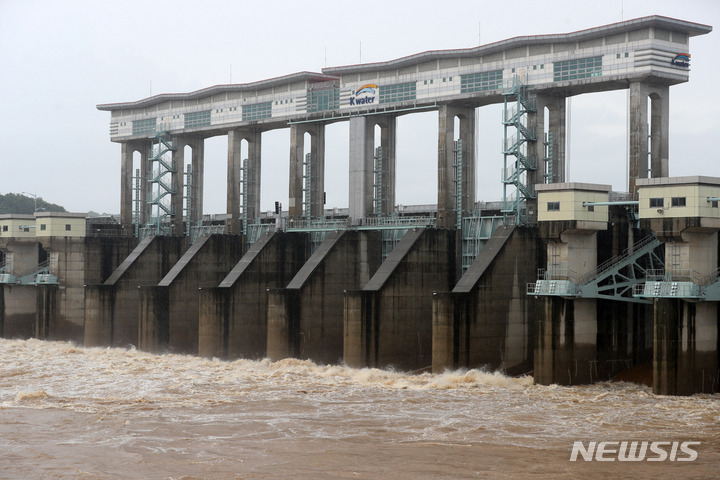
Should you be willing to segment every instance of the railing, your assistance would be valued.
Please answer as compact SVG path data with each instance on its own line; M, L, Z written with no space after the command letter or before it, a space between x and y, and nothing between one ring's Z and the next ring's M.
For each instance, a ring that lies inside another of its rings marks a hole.
M579 280L578 284L585 284L597 276L609 270L623 262L636 252L642 249L656 240L655 235L649 235L639 241L630 248L624 250L621 254L606 261L599 265L595 270L583 275Z
M348 219L333 219L329 220L317 219L289 219L287 225L287 230L312 230L319 231L324 230L329 231L346 229L348 226Z
M422 217L411 216L407 217L373 217L363 218L358 228L378 227L379 228L407 228L415 226L423 226L430 227L435 225L436 221L435 217Z

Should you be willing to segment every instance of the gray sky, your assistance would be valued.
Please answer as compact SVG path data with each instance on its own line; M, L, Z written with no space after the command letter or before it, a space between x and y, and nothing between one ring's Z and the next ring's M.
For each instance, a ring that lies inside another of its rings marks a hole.
M465 48L518 36L569 32L654 14L720 27L720 2L709 0L516 1L512 2L469 1L431 2L423 0L368 3L317 0L309 2L279 1L102 1L0 0L0 193L29 192L74 211L120 212L120 145L109 141L109 112L97 111L96 104L133 101L155 94L192 91L218 84L250 82L301 71L319 71L324 67L388 60L428 50ZM715 141L720 132L720 97L715 86L720 75L720 33L716 31L690 40L691 66L690 82L670 88L670 174L720 176L720 158ZM626 91L572 97L570 180L612 184L616 191L625 191L626 131ZM437 113L405 115L398 122L398 204L436 203ZM502 192L500 180L502 130L499 105L480 108L478 200L500 200ZM289 131L285 129L263 134L262 209L269 210L277 199L287 206ZM348 124L343 122L328 127L326 154L327 207L348 205ZM226 136L206 140L205 214L225 211Z

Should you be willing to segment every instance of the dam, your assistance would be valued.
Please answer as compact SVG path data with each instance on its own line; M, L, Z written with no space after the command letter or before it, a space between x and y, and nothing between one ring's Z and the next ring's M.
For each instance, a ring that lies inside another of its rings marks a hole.
M69 340L90 346L117 346L225 358L296 358L361 367L390 367L411 371L485 367L513 374L531 373L538 384L578 385L607 380L633 367L651 364L655 394L716 393L720 388L718 345L720 178L704 176L669 177L669 87L689 81L690 37L711 33L712 27L658 15L569 33L514 38L473 48L425 52L385 62L325 68L320 72L301 72L245 84L219 85L188 93L162 94L131 102L97 105L110 113L110 140L120 144L120 218L86 218L83 214L41 212L0 216L0 332L2 336ZM628 183L618 192L608 185L566 181L567 100L573 96L611 90L628 90ZM397 117L429 111L438 112L437 203L423 206L396 205ZM503 104L502 166L503 198L496 202L477 202L477 134L475 110L494 104ZM260 207L263 132L290 129L287 208L264 213ZM325 127L347 121L349 136L349 207L336 212L325 208ZM203 211L205 138L227 135L227 211L212 216Z

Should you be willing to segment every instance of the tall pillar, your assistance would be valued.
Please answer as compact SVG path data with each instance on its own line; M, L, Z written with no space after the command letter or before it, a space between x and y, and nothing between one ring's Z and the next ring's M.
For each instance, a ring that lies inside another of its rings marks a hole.
M354 116L349 119L349 217L354 220L367 217L372 210L373 202L373 169L374 125L368 116Z
M142 225L150 220L150 206L149 201L151 197L151 185L148 180L151 173L150 162L151 150L151 143L148 141L132 141L130 142L122 142L121 147L121 223L123 227L123 231L128 235L133 235L134 231L132 226L134 205L133 200L133 196L134 186L133 177L135 173L133 162L134 152L139 152L141 156L140 165L140 182L139 201L140 207L139 216L139 220Z
M637 199L636 184L636 178L647 178L668 177L669 170L669 86L657 86L639 82L630 83L630 100L629 104L630 116L629 183L628 188L634 199ZM648 97L651 102L650 118L648 118ZM648 129L649 119L652 123Z
M383 156L381 174L381 182L382 198L380 209L381 214L388 215L393 212L395 203L396 138L396 116L367 116L351 117L350 122L349 211L349 216L353 219L359 219L367 217L374 212L375 160L375 126L380 125L380 145Z
M536 96L537 112L529 115L529 126L536 128L537 142L529 144L529 153L537 156L537 170L531 173L528 183L532 185L540 183L565 183L565 152L566 130L566 97L562 95L550 95L542 94ZM548 166L553 175L545 179L545 136L547 132L552 133L550 144L552 156ZM545 108L548 108L548 122L545 121Z
M241 234L243 230L242 216L252 221L259 216L260 211L261 165L261 143L262 131L254 129L248 130L236 129L228 132L228 170L227 201L227 214L226 229L228 234ZM243 173L243 161L241 148L243 139L247 142L248 147L247 160L247 170ZM247 188L246 195L247 199L246 210L243 216L241 210L243 188ZM248 180L244 183L243 175Z
M133 144L129 142L121 142L121 182L120 191L121 189L120 209L121 223L123 231L126 235L132 235L132 187L133 165L133 155L135 150Z
M175 148L172 152L172 163L174 170L171 175L171 187L173 190L170 201L171 207L171 211L173 212L172 235L183 235L184 231L183 224L184 220L183 207L184 166L185 162L184 154L185 146L189 145L187 137L176 137L174 143Z
M262 136L260 130L253 130L246 133L244 138L248 143L248 157L247 170L245 174L247 177L247 209L246 216L249 221L253 221L260 216L261 182L261 140Z
M242 234L242 226L240 216L240 202L242 171L243 162L241 156L241 150L242 134L240 130L232 130L228 132L228 161L227 184L227 208L226 233L231 234Z
M204 138L195 138L191 141L192 155L191 163L192 183L191 209L189 213L189 218L185 221L190 221L192 225L197 225L202 219L203 213L204 179Z
M152 185L149 180L152 173L152 169L150 160L151 154L149 144L147 147L140 150L141 157L140 174L140 202L139 200L140 210L139 214L140 216L139 222L141 226L149 222L151 218L151 206L150 201L152 197Z
M395 182L396 160L396 148L397 122L395 116L384 116L377 119L376 124L380 126L380 145L383 157L381 170L382 176L381 187L382 185L382 196L380 210L381 214L386 215L392 214L394 210L395 200Z
M475 111L474 107L457 107L445 104L440 106L439 113L438 158L438 201L437 224L438 228L454 228L456 224L456 190L455 143L456 139L454 130L455 116L460 120L458 136L462 143L462 158L461 207L464 215L468 214L474 210L475 200L475 140L474 135Z
M303 216L321 217L324 213L324 179L325 145L325 125L318 123L311 124L291 124L290 140L289 183L289 218L297 219ZM310 133L310 144L311 166L310 172L304 172L305 150L305 141L304 137L306 133ZM305 193L310 196L310 212L304 212L303 195L305 187L305 177L310 176L310 191Z

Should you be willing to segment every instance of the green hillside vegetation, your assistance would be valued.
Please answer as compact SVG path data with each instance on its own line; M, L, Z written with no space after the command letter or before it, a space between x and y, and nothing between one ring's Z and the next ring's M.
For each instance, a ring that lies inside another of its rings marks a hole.
M7 194L0 194L0 214L33 214L36 207L35 199L21 194L9 193ZM66 212L65 208L59 205L48 203L39 196L37 199L37 211L62 212Z

